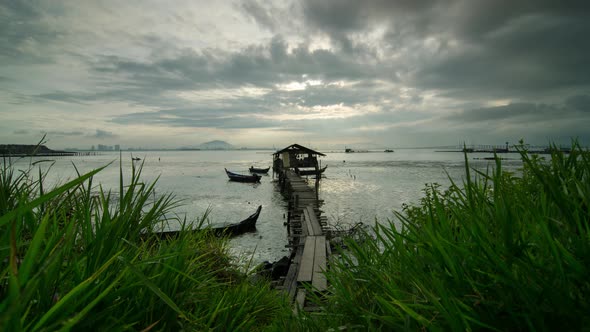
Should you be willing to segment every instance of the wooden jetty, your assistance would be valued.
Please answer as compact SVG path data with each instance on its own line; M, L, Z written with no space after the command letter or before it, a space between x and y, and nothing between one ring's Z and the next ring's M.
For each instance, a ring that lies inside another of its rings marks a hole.
M297 144L294 144L275 153L273 165L273 176L278 177L278 187L288 200L287 228L291 253L291 262L286 276L282 282L277 288L284 290L294 305L294 310L316 311L320 309L308 300L311 293L321 293L327 291L328 283L324 274L329 265L330 245L325 233L326 226L326 219L321 216L320 206L322 202L318 197L319 182L322 174L316 157L325 155ZM308 180L297 174L296 169L303 167L316 169L314 185L309 184Z

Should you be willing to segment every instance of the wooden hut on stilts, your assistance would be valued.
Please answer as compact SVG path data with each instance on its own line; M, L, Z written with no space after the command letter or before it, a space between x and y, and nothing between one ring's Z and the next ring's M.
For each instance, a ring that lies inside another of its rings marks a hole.
M324 154L298 144L293 144L283 149L278 151L273 154L273 177L278 176L279 183L282 185L286 171L291 170L296 174L302 176L315 176L318 181L321 177L321 175L327 167L321 168L321 163L318 159L318 157L326 155Z

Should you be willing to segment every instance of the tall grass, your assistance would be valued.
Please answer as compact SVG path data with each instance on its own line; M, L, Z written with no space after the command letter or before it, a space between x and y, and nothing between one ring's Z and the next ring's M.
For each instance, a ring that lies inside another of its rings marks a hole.
M170 194L154 198L154 185L140 181L141 168L133 168L129 183L124 183L122 166L118 194L94 188L92 180L98 169L51 190L43 188L43 174L33 175L33 171L17 173L5 163L0 175L0 330L19 331L89 330L147 330L170 331L184 330L255 331L397 330L581 330L590 324L590 215L588 211L590 196L590 155L575 144L570 155L554 152L546 162L522 150L523 170L518 176L503 170L500 160L488 172L473 171L465 160L466 177L462 184L454 183L445 191L435 185L428 186L419 205L407 207L398 214L401 228L392 223L374 226L375 241L356 242L350 239L339 260L332 260L327 276L330 284L329 293L315 299L326 310L319 314L301 312L294 317L288 303L265 282L254 284L230 264L225 240L215 238L208 232L182 232L176 240L160 241L148 235L178 202ZM178 220L184 229L187 220Z
M18 173L5 162L0 175L0 331L108 330L215 330L254 331L267 329L291 314L288 304L265 284L252 284L229 263L225 241L217 239L207 232L182 232L178 240L160 241L145 235L155 228L178 202L170 194L154 199L154 183L146 184L140 180L141 168L133 168L130 183L124 183L122 167L118 196L101 188L94 190L92 179L101 169L90 172L52 190L44 190L41 175L37 178L32 171Z
M408 207L397 215L402 225L397 230L393 222L375 228L376 241L361 244L349 240L349 251L343 254L340 261L333 261L328 277L331 287L331 293L326 303L327 313L314 320L310 329L324 330L329 327L347 327L351 330L496 330L580 330L590 325L590 215L588 210L590 201L590 155L575 144L570 155L553 152L549 161L544 161L521 150L523 169L519 176L503 171L500 159L488 172L472 171L465 158L466 179L462 184L453 183L448 190L442 191L435 185L428 186L420 205Z

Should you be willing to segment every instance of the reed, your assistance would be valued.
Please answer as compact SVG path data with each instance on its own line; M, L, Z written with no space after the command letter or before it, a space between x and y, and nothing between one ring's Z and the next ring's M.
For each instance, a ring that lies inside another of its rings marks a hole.
M363 242L347 239L347 250L330 262L329 292L315 299L326 311L293 315L289 304L265 282L254 283L229 262L226 240L214 238L210 232L182 232L178 238L161 241L150 235L179 203L172 195L154 196L154 185L141 182L141 167L132 169L130 183L124 183L122 166L118 193L113 193L93 186L92 178L100 169L84 174L61 186L48 190L43 187L43 173L17 172L5 163L0 176L0 330L21 331L88 330L220 330L243 331L409 330L581 330L590 324L590 280L590 230L588 209L590 197L590 155L575 143L569 156L555 151L547 161L521 151L523 170L517 175L504 171L500 160L485 172L472 170L465 158L466 177L462 184L453 182L446 191L435 184L427 186L422 201L396 214L399 221L376 225ZM185 230L192 223L176 219Z
M326 302L327 314L317 317L309 327L310 331L346 327L351 330L501 330L582 330L590 324L590 270L590 219L588 209L590 201L590 156L575 143L570 155L553 152L548 162L520 150L523 163L522 174L516 175L503 170L500 160L486 172L471 170L465 157L466 178L462 184L453 183L448 190L443 191L436 185L429 185L420 204L406 207L401 213L397 213L401 226L396 227L395 222L374 226L374 241L361 243L348 240L348 251L342 253L340 260L331 262L333 268L328 274L331 292Z
M122 167L118 194L93 187L92 177L102 169L90 172L51 190L43 189L43 175L35 176L32 170L16 173L9 163L4 163L0 177L0 331L105 330L220 330L249 331L264 330L290 313L288 304L265 284L252 284L229 263L225 240L215 238L208 232L182 232L176 240L160 241L149 235L179 202L171 194L155 198L154 183L148 184L141 181L141 168L133 167L130 182L124 184ZM189 223L185 220L176 220L186 229Z

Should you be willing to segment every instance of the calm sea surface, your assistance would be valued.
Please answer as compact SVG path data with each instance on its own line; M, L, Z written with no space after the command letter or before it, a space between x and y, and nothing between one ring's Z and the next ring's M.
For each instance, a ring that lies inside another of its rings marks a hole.
M237 151L155 151L133 152L133 157L140 157L144 163L142 178L146 183L158 179L155 194L173 193L184 204L174 212L193 220L200 218L209 209L209 223L216 224L240 221L255 211L258 204L263 206L257 225L257 232L242 235L231 240L230 245L233 253L245 260L252 259L254 263L277 260L288 253L285 222L286 202L277 190L270 171L268 176L263 176L260 185L229 182L223 168L233 171L246 173L250 166L267 167L272 164L272 151L241 150ZM462 153L439 152L423 149L399 149L392 153L358 153L326 152L327 156L320 159L322 166L329 165L320 184L320 199L324 200L323 211L330 224L352 225L360 221L366 224L395 220L393 210L401 210L402 204L419 203L425 184L437 182L445 188L450 184L447 174L460 182L464 176L465 171ZM62 157L54 158L48 178L49 183L62 183L76 176L73 164L83 173L114 162L95 177L94 183L99 183L105 188L118 192L119 178L119 153L105 152L97 156ZM494 162L474 158L490 157L490 154L469 154L470 166L483 170ZM126 184L131 171L131 152L122 152L122 163ZM504 168L516 170L522 166L517 154L509 154L505 157L516 159L503 161ZM23 169L29 165L31 158L16 161L17 167ZM52 163L40 163L36 167L46 168Z

